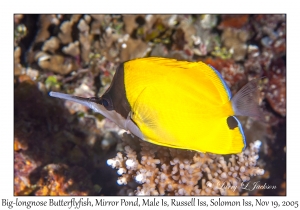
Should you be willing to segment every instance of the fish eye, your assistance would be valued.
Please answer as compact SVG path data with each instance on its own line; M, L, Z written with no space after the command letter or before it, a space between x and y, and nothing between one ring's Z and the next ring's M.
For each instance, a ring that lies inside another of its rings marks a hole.
M228 126L231 130L237 127L238 127L238 123L236 119L232 116L230 116L227 118L227 122Z
M109 103L106 99L102 99L102 101L101 101L103 106L106 107L110 106L109 105Z
M112 101L110 98L111 97L103 96L102 97L100 100L100 104L101 104L108 110L113 110L113 106Z

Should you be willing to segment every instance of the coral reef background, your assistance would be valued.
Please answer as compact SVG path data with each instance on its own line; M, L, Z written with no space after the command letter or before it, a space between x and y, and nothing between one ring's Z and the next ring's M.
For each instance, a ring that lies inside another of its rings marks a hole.
M29 15L15 14L14 19L14 195L129 195L134 194L197 195L212 195L216 194L229 195L247 194L254 195L286 195L286 16L281 14L255 15L182 15L100 15L60 14ZM247 149L243 155L227 156L219 156L166 148L142 142L132 137L101 116L80 105L48 97L48 92L52 90L87 97L100 96L108 88L116 68L122 61L144 56L156 56L176 58L180 60L203 61L215 67L225 79L233 94L252 78L263 77L260 104L263 110L262 119L240 118L247 138ZM250 177L255 175L251 180L277 187L274 189L257 190L246 192L241 189L221 191L214 188L218 181L233 185L237 182L249 181ZM153 174L146 173L151 170Z

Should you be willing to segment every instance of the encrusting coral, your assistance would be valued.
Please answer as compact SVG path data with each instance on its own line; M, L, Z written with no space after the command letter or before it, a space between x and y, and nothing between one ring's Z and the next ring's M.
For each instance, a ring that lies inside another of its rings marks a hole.
M107 164L114 168L118 169L117 173L121 176L117 182L120 185L132 185L132 181L138 183L137 188L127 192L130 195L239 195L243 187L243 182L248 182L251 176L264 175L264 170L256 166L258 156L258 152L261 142L250 143L249 147L242 153L231 156L227 162L225 156L213 154L170 148L159 146L142 141L139 141L141 151L137 153L137 147L130 134L123 133L124 153L118 152L115 158L107 160Z

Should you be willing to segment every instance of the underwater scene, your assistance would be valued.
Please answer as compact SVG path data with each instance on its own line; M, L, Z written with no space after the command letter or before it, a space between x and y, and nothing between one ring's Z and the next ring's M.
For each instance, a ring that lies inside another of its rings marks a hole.
M222 195L286 196L286 14L166 14L40 14L14 14L14 192L15 196L29 195L44 196L49 195L90 196L137 195Z

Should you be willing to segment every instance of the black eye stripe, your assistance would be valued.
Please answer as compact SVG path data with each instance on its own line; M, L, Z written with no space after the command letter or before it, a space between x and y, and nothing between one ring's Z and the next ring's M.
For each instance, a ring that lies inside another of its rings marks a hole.
M227 119L227 124L230 129L234 129L234 128L238 127L238 122L237 121L233 116L229 116Z
M101 99L97 97L91 97L89 100L92 102L96 103L101 104Z

